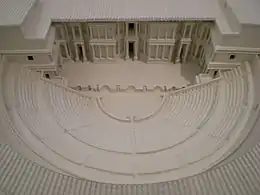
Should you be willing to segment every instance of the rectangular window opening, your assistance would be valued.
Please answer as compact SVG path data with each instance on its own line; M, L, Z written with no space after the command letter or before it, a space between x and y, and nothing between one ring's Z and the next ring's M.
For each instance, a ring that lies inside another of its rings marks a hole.
M34 58L33 56L27 56L27 59L31 61L35 59Z

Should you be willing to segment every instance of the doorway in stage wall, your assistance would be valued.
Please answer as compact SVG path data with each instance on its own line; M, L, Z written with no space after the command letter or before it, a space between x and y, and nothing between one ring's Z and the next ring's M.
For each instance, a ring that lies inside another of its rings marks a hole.
M81 45L77 45L78 54L79 60L83 62L83 50Z
M186 53L187 45L185 44L183 44L181 49L180 56L180 61L181 63L185 63L186 59L185 60L186 55L185 57Z
M129 49L128 47L129 53L129 58L133 60L134 62L134 42L129 42Z

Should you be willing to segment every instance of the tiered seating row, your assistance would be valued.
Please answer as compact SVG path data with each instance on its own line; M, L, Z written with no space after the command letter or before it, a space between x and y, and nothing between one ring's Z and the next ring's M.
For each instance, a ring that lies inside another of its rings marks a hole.
M92 110L89 108L91 103L93 105L93 101L86 97L80 96L77 94L73 93L69 91L65 91L64 88L57 87L56 85L52 85L49 83L45 83L44 86L45 97L45 101L50 103L49 107L52 111L53 112L56 119L62 127L68 129L66 130L71 130L81 128L89 125L90 121L93 122L91 123L96 122L93 116Z
M260 146L259 144L254 148L241 157L226 165L216 168L210 170L195 176L173 181L164 182L152 184L126 185L122 185L103 183L80 179L52 171L22 157L18 154L12 151L10 147L2 144L0 147L0 190L7 194L18 195L23 194L34 195L43 194L41 195L71 194L75 195L79 194L100 195L115 195L119 194L124 195L140 194L145 195L151 195L161 193L166 195L174 194L185 195L192 194L199 195L203 194L220 195L220 194L227 195L231 194L242 195L248 194L253 195L258 195L260 191L259 182L260 184ZM1 98L1 108L3 103Z
M187 92L181 93L176 93L170 96L169 95L168 103L165 105L162 113L170 120L175 120L182 124L185 127L198 127L204 119L208 114L212 107L216 99L218 99L218 95L217 91L219 86L219 78L209 83L202 85L201 87L193 88Z
M203 194L220 195L231 195L229 194L243 195L247 194L254 195L258 195L260 191L259 182L260 184L260 145L257 146L243 156L226 165L208 171L195 176L173 181L164 182L152 184L125 185L121 185L84 180L55 172L40 166L37 164L22 157L18 154L14 152L6 145L0 145L0 172L1 176L0 181L0 189L7 194L18 195L25 194L32 195L36 195L40 194L45 195L55 195L59 194L68 195L80 195L84 194L89 195L130 195L134 194L151 195L157 195L159 191L165 195L179 194L180 195L199 195Z
M226 106L234 105L225 99L229 93L236 106L240 106L242 98L236 98L232 94L243 95L243 89L239 90L239 82L246 82L243 77L237 77L234 71L230 72L230 83L217 81L203 86L201 90L194 88L185 93L169 97L169 104L175 107L170 109L166 106L160 115L152 120L141 123L125 124L112 120L103 114L97 107L94 101L84 97L80 97L66 90L60 90L48 82L44 82L34 77L34 74L27 71L22 71L15 84L16 99L20 106L16 111L24 125L21 132L32 145L38 142L42 146L39 150L45 158L56 164L54 159L50 158L47 151L54 153L65 160L62 164L62 168L83 177L94 170L108 175L103 180L111 180L109 173L128 180L137 175L141 182L148 180L148 175L162 173L155 180L184 177L197 173L219 160L220 156L211 155L218 151L221 155L229 149L225 146L229 130L233 127L233 123L223 126L219 126L220 121L223 125L227 117L231 120L235 120L236 115L226 110ZM192 128L192 125L199 126L204 116L194 117L189 113L211 112L215 95L219 100L210 118L200 129ZM165 112L172 115L164 125ZM204 105L208 105L205 110L200 108ZM177 120L176 129L172 128ZM119 167L114 161L121 162ZM176 96L178 104L174 105ZM93 177L100 179L99 174ZM18 127L20 122L15 121ZM185 142L188 137L190 142ZM188 115L189 120L184 117ZM158 133L163 136L156 136ZM93 121L98 123L89 123Z
M131 126L128 124L124 124L110 118L103 114L96 104L96 100L94 98L90 100L85 97L81 97L78 102L78 106L73 108L73 103L69 106L64 107L64 110L66 110L68 117L66 117L55 110L59 104L59 102L69 101L73 101L72 93L58 87L52 85L48 83L45 83L45 87L47 96L46 103L51 102L50 107L54 112L58 118L58 122L62 128L67 130L70 135L78 141L88 145L108 151L120 152L132 154L132 146L131 139L132 135ZM117 140L116 142L113 140Z
M136 124L133 124L136 131L135 133L136 137L137 148L139 148L138 153L159 152L159 151L172 149L174 147L187 141L198 133L200 129L197 129L195 123L200 124L202 120L206 120L204 116L207 116L212 109L214 102L214 95L217 99L218 95L217 91L219 80L217 80L204 86L199 90L200 88L191 89L188 94L184 92L180 94L169 95L166 100L161 112L152 120Z

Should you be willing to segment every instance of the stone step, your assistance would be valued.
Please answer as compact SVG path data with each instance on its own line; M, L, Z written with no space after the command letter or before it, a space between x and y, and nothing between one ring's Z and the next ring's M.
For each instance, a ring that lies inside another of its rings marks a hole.
M175 194L184 195L200 195L204 194L209 195L258 195L260 191L260 142L255 148L230 163L208 171L195 176L173 181L165 182L154 184L125 185L109 184L100 183L81 179L55 172L24 158L19 154L13 151L7 144L0 144L0 191L1 191L8 195L20 195L24 194L29 195L56 195L60 194L65 195L128 195L156 195L160 194L164 195L168 194L171 195Z

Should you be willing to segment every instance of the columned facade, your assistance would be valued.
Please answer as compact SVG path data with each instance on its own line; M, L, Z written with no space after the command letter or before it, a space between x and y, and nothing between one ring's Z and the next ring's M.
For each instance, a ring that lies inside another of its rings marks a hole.
M62 59L66 60L70 59L74 61L106 62L113 61L117 59L130 60L139 60L148 63L170 62L175 63L185 63L189 60L197 60L202 68L206 65L206 58L210 56L205 56L205 50L207 50L210 42L210 27L209 23L203 22L189 22L183 21L161 22L157 22L141 21L143 22L129 21L126 22L122 21L120 22L93 22L71 23L56 23L56 42L59 43L60 53Z
M109 23L89 23L85 25L88 27L89 37L89 43L90 49L89 54L91 61L95 62L96 61L104 60L105 61L109 61L113 60L117 57L118 53L116 52L117 40L117 23L111 23L107 22Z
M60 53L60 56L63 61L66 60L70 60L71 58L71 51L69 45L68 34L67 29L65 25L66 24L57 24L55 25L56 29L56 33L55 40L57 45L58 45Z
M202 72L207 72L207 66L208 60L211 56L213 52L213 46L211 41L210 28L210 24L208 23L204 23L200 22L202 23L197 23L194 28L194 30L192 34L193 38L192 39L192 44L191 55L193 60L197 61L202 70Z
M84 62L87 61L86 53L85 42L83 36L83 31L81 23L69 23L67 26L68 32L70 33L68 33L70 41L72 53L72 56L75 61L80 61Z
M143 39L147 46L145 56L146 54L146 61L147 63L152 62L156 62L160 61L171 62L172 60L173 51L175 46L175 40L176 32L178 27L178 23L176 22L153 22L149 23L145 23L143 28L145 28L146 29L141 31L141 37L145 37Z
M177 37L178 48L177 46L176 50L175 63L186 63L189 53L192 40L192 34L194 26L194 23L187 23L189 22L180 24L180 28L179 33L176 37Z

